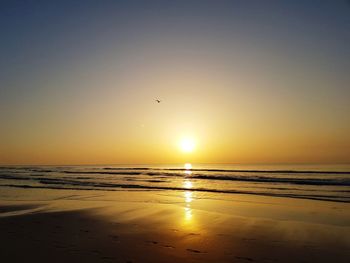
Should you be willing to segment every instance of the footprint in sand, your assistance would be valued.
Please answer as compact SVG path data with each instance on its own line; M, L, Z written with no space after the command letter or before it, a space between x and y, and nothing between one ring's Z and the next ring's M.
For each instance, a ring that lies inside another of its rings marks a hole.
M206 253L208 252L199 251L201 250L191 249L185 249L190 252L199 254L200 253Z
M170 245L161 245L165 248L175 249L175 247Z
M197 233L190 233L186 235L190 236L199 236L201 234Z
M147 242L145 243L155 244L155 245L159 243L160 242L156 241L149 240L144 242Z

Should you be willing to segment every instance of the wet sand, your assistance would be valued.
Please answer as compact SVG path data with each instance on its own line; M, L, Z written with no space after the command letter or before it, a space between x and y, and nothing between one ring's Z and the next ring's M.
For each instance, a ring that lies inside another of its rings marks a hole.
M242 195L212 194L208 195L182 191L171 193L164 191L127 191L107 192L3 188L0 197L0 226L1 262L168 262L350 262L350 204L344 203Z

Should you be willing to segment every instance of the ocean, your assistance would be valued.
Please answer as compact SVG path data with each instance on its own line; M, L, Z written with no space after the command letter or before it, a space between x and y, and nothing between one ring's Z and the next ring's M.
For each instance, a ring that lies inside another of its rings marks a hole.
M85 166L4 166L0 167L0 189L4 187L58 189L105 191L178 191L193 191L203 195L213 193L232 194L246 194L307 199L340 202L350 202L350 165L228 165L180 164L178 165L107 165Z

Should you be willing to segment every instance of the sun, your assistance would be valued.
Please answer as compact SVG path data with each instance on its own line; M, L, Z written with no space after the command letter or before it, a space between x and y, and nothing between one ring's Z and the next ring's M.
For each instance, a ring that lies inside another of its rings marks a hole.
M194 151L195 149L196 144L194 139L193 138L185 137L187 138L182 138L180 141L180 145L179 145L181 150L186 153L190 153Z

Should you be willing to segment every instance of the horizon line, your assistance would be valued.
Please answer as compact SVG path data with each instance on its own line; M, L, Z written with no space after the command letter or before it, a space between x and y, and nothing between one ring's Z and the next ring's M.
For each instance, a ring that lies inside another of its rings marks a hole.
M23 164L10 164L0 163L0 166L108 166L119 165L117 166L126 165L128 166L133 165L138 165L136 166L145 165L182 165L186 163L190 163L193 165L350 165L350 162L328 163L322 162L324 163L314 162L267 162L265 163L261 162L255 163L230 163L220 162L206 163L186 162L179 162L175 163L89 163L83 164L85 163L68 164L70 163L64 164L47 164L41 163Z

